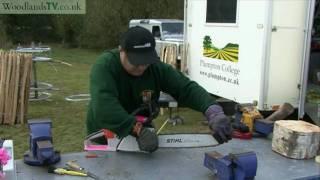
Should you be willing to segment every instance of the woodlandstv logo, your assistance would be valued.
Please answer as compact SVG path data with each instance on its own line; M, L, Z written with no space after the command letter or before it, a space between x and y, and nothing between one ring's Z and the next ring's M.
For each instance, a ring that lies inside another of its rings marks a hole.
M0 14L85 14L85 0L0 0Z

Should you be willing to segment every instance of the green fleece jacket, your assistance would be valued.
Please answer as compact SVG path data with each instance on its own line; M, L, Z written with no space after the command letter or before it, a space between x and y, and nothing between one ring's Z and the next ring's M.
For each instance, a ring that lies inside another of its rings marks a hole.
M102 54L93 65L90 76L90 90L91 100L89 104L87 116L87 132L90 133L97 131L104 128L113 131L120 137L126 137L131 131L135 122L135 117L129 114L142 105L142 92L151 90L153 92L152 97L153 100L158 100L161 91L169 94L175 98L179 104L204 113L208 106L215 103L215 99L210 96L207 91L197 84L196 82L192 81L169 65L161 62L149 66L142 76L136 77L129 75L122 66L118 50L112 50Z

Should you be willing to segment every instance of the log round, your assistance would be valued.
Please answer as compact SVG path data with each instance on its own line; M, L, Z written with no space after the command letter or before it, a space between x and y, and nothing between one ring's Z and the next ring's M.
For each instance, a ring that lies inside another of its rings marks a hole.
M317 154L320 147L320 127L317 126L304 121L290 120L281 120L275 122L273 133L272 144L272 150L286 157L297 159L307 159L314 158Z

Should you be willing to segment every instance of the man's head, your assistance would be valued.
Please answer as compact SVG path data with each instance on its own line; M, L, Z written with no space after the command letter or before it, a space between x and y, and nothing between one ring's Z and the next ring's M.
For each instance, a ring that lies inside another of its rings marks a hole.
M121 62L125 70L130 74L134 76L138 76L142 75L149 65L154 63L159 62L159 58L155 50L155 40L151 32L144 28L137 26L129 28L128 32L125 32L121 39L120 44L120 56Z

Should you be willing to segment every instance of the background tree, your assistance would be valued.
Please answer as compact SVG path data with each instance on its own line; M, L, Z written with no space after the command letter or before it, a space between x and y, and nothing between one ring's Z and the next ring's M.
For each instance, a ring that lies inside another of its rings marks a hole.
M0 15L0 28L1 26L0 31L0 49L3 48L10 48L8 47L12 46L12 42L11 41L7 35L7 27L5 23L6 17L2 15Z
M5 24L0 31L0 42L12 42L16 45L19 43L29 45L32 41L37 42L49 43L53 42L62 44L66 47L106 48L113 48L118 46L121 33L127 29L130 19L157 18L162 18L183 19L183 0L116 0L93 0L95 1L88 0L86 3L86 14L82 15L67 15L63 14L59 15L3 15L0 19L0 23ZM0 49L4 45L0 44Z

